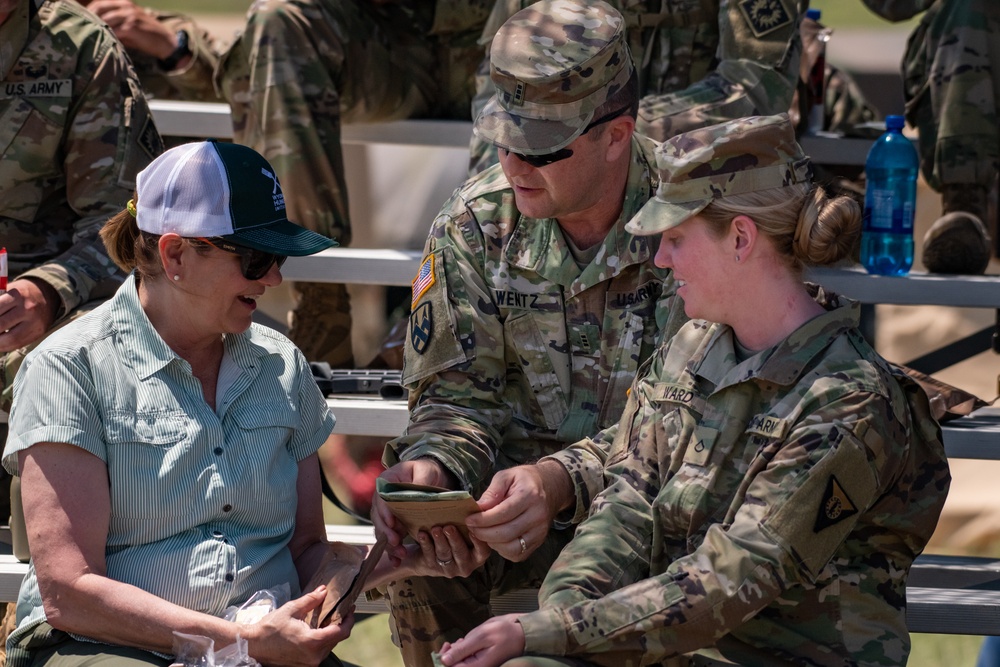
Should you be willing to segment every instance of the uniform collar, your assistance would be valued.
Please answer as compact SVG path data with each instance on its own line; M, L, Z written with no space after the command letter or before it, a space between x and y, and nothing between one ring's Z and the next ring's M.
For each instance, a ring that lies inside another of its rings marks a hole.
M695 374L707 380L718 390L730 385L751 380L770 382L782 386L795 384L815 357L828 347L833 340L850 330L857 327L860 319L860 303L824 290L821 286L807 284L813 297L827 311L805 323L776 345L761 351L740 363L735 363L734 342L732 328L717 324L701 354L691 360L689 367Z

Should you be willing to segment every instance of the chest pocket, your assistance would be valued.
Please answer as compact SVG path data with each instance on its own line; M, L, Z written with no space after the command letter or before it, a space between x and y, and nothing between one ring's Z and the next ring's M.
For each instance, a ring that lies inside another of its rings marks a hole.
M184 462L191 452L192 435L188 428L189 416L181 410L160 410L132 412L117 411L109 412L105 425L107 444L107 463L113 516L136 518L147 515L154 507L168 513L182 513L186 511L170 492L182 488L193 488L195 483L194 474ZM143 503L136 502L136 498L143 498Z
M4 157L0 161L0 215L24 222L32 222L41 204L62 176L60 167L59 146L66 118L57 113L49 118L24 98L11 98L6 104L0 99L0 151ZM68 98L63 106L68 106Z
M568 402L549 354L547 344L532 314L526 313L510 318L504 323L505 337L511 344L507 360L509 384L517 384L519 389L511 407L515 418L537 426L552 430L558 429L568 413Z

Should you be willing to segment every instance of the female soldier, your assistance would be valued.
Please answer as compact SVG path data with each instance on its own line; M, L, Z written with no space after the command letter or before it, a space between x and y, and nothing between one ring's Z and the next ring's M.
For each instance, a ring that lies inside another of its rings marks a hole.
M621 422L597 437L614 442L606 470L609 484L543 583L538 612L493 619L441 652L444 665L496 665L521 654L571 656L571 660L523 659L508 664L596 664L617 666L661 663L676 655L699 665L709 658L747 665L905 664L909 649L905 612L905 575L933 532L950 480L939 432L921 390L889 367L858 333L858 305L802 281L803 264L828 265L846 256L856 241L860 222L857 204L845 198L830 199L810 181L810 169L786 116L746 118L676 136L658 149L659 193L629 224L635 234L662 234L655 262L674 270L690 321L656 353L634 384Z

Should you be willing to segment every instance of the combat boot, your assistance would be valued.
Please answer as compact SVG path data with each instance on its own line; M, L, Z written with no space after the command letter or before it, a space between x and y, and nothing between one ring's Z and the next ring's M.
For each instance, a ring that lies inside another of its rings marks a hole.
M923 240L923 264L929 272L953 274L981 274L985 272L991 256L991 241L983 221L987 208L987 191L985 187L977 184L945 184L942 189L942 203L943 215L930 227Z

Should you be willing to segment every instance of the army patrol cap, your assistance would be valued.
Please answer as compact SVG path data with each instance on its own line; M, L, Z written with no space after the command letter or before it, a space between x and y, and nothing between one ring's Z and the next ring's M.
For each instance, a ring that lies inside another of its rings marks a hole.
M625 20L618 11L603 1L542 0L514 14L498 30L491 44L490 73L496 92L475 121L474 130L477 136L499 147L521 155L545 155L561 149L581 135L594 118L595 110L626 85L634 69L625 38Z
M658 147L655 154L660 181L655 194L626 225L626 230L636 235L649 235L661 233L676 226L702 211L712 200L727 196L787 186L810 181L812 176L811 163L796 140L793 127L787 114L747 117L675 135Z
M185 143L163 153L137 175L135 215L139 230L158 235L172 232L187 238L219 237L238 245L277 255L290 256L309 255L337 244L330 239L287 220L282 189L271 165L256 151L246 146L211 141Z

